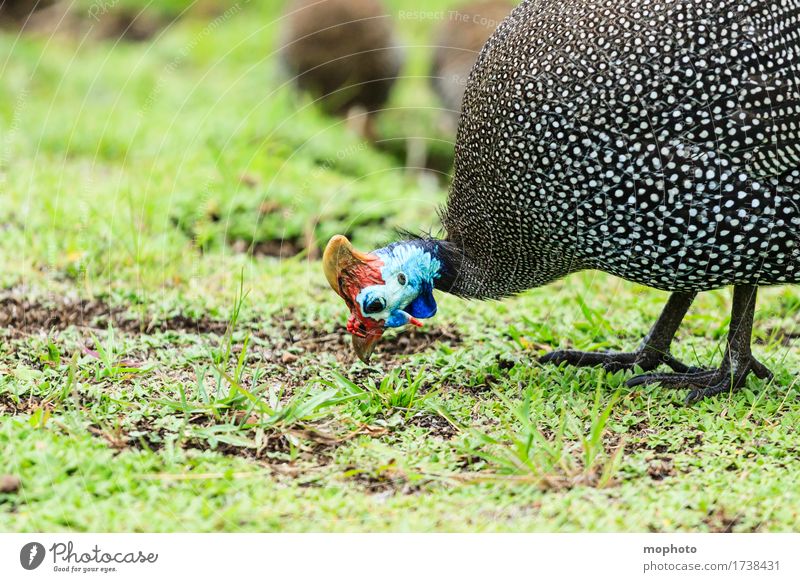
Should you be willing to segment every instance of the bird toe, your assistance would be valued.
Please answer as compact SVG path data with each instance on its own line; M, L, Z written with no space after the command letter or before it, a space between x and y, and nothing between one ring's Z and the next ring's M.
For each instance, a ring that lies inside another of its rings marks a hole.
M698 370L684 373L666 373L644 374L633 377L626 382L627 387L633 387L647 385L658 384L666 388L696 388L707 387L716 383L715 378L718 372L717 370L690 369L691 370Z

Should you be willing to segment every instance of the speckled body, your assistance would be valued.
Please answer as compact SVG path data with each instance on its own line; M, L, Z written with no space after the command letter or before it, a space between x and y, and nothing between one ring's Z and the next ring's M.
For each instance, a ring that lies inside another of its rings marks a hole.
M298 86L322 98L321 104L331 112L345 113L352 107L359 106L371 112L384 106L403 64L404 54L396 38L392 20L381 0L288 0L282 24L280 55L284 67L293 75Z
M497 30L480 55L467 87L458 137L454 179L444 218L448 241L466 257L449 290L462 295L498 297L543 284L580 269L598 269L648 286L671 291L701 291L728 285L800 283L800 97L798 41L800 37L800 0L525 0Z

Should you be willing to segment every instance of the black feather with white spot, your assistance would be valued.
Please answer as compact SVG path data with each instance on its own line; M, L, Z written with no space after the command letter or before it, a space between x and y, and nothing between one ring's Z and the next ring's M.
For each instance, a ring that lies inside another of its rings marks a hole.
M458 138L454 182L443 218L450 246L464 256L448 289L456 294L496 298L536 286L581 269L596 269L663 290L693 292L734 284L764 285L800 281L800 90L798 56L800 0L525 0L498 29L480 55L467 87Z

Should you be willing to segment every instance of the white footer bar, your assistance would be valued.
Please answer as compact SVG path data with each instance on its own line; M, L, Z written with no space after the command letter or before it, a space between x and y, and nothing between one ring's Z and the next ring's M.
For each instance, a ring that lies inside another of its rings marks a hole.
M630 580L800 580L800 534L374 534L0 534L0 580L146 580L203 581L276 580L283 582L341 580L382 582L428 580L447 582L506 580L611 580L618 582Z

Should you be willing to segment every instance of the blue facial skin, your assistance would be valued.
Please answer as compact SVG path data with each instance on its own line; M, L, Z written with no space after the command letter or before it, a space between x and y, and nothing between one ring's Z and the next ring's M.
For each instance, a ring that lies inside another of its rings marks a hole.
M430 251L412 242L399 242L373 252L385 263L380 270L384 285L373 285L362 289L356 298L362 313L367 317L385 321L384 327L398 327L408 324L410 316L421 320L435 315L437 307L433 295L433 283L440 275L441 263Z

